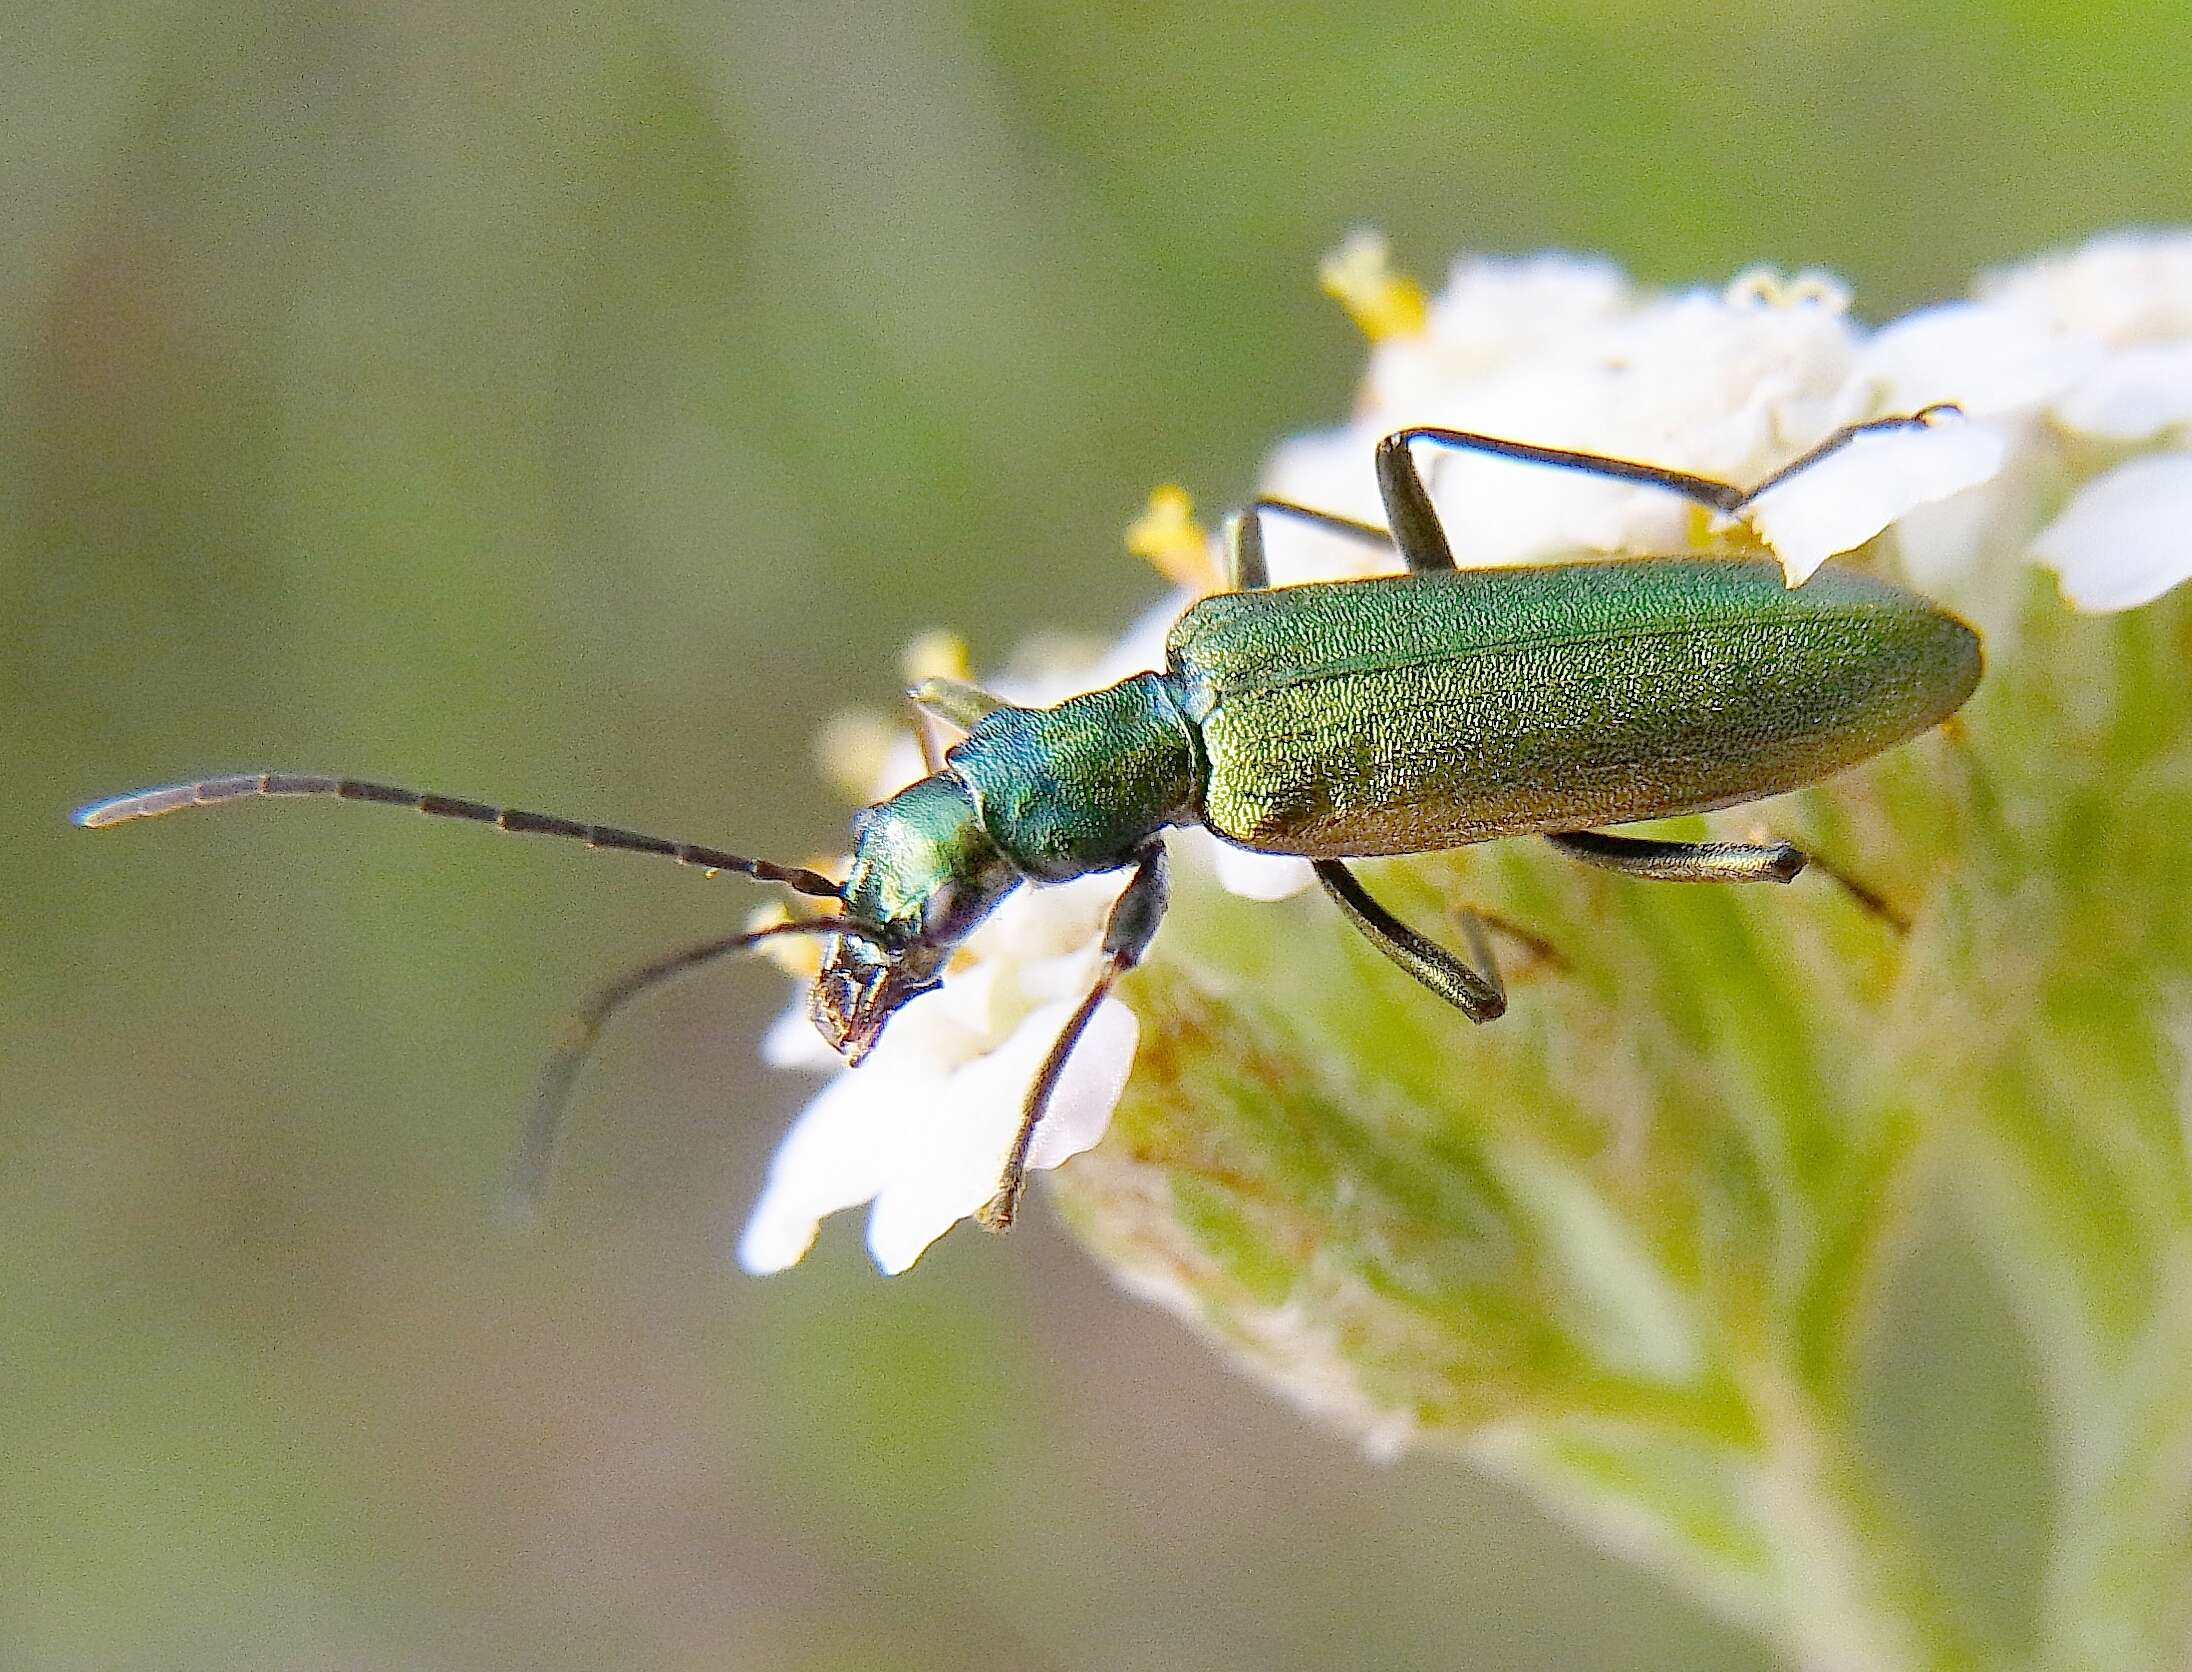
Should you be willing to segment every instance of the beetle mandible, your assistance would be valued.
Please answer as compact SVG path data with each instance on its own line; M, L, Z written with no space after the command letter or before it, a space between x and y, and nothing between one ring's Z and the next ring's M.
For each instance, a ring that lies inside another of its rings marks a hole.
M635 970L597 995L549 1066L518 1167L521 1197L542 1190L577 1068L613 1010L671 976L783 934L828 937L810 1013L828 1043L857 1066L901 1007L938 986L955 948L1014 888L1121 870L1129 875L1105 922L1100 971L1036 1073L984 1224L1003 1230L1016 1215L1031 1141L1072 1050L1107 993L1152 943L1167 904L1164 829L1197 824L1248 850L1305 857L1338 908L1395 964L1477 1023L1503 1014L1507 996L1480 922L1464 913L1465 960L1405 926L1370 896L1345 862L1539 834L1570 857L1648 880L1788 883L1806 862L1791 844L1683 843L1606 834L1601 826L1708 811L1807 785L1936 725L1964 703L1981 674L1979 637L1957 618L1894 584L1832 569L1791 590L1770 561L1724 557L1634 557L1482 570L1458 568L1411 449L1425 443L1664 489L1726 516L1866 431L1927 425L1942 409L1847 426L1751 490L1657 466L1441 428L1405 428L1380 442L1374 459L1387 528L1264 497L1225 524L1225 589L1190 606L1168 632L1166 666L1045 708L1019 707L959 680L928 680L907 693L918 710L965 733L919 781L856 815L847 878L553 816L327 775L259 772L171 785L91 802L72 817L91 828L249 797L328 796L388 804L740 874L837 905L836 912L715 938ZM1399 552L1404 574L1271 588L1264 559L1264 517L1286 516Z

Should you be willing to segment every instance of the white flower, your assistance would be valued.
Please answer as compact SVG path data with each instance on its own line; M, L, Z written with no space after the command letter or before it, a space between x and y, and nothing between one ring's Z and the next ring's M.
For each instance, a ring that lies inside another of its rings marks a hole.
M1639 292L1607 264L1543 257L1521 262L1468 261L1430 304L1426 331L1377 344L1361 401L1347 426L1283 445L1265 474L1265 492L1372 521L1382 517L1371 465L1376 440L1400 427L1435 426L1644 461L1740 484L1761 482L1845 423L1894 411L1881 400L1892 380L1861 368L1864 335L1845 314L1846 293L1822 278L1787 284L1746 274L1720 294ZM1472 565L1508 564L1581 554L1682 550L1691 544L1692 507L1668 492L1477 455L1424 449L1419 462L1459 560ZM1788 483L1752 523L1800 580L1828 556L1863 543L1913 506L1954 493L1991 473L2005 448L1999 437L1911 432L1870 437L1823 465L1834 485ZM1272 553L1279 581L1367 571L1378 558L1332 537L1313 534Z
M1699 508L1665 491L1425 446L1417 460L1459 561L1476 566L1765 542L1795 586L1830 557L1863 547L1928 588L1967 586L1976 560L2002 551L2047 563L2075 608L2104 611L2150 601L2192 572L2192 232L2109 237L1978 282L1973 299L1929 307L1876 331L1854 322L1838 281L1747 272L1720 292L1644 290L1609 263L1558 256L1461 262L1435 297L1388 273L1382 241L1358 235L1326 266L1325 283L1376 336L1361 396L1345 425L1282 443L1262 476L1268 495L1382 524L1373 464L1376 442L1403 427L1436 426L1647 462L1748 487L1764 482L1847 424L1954 403L1961 415L1864 435L1762 493L1741 512L1742 529L1715 532ZM872 1200L868 1242L880 1266L894 1272L993 1193L1028 1082L1096 968L1102 921L1123 877L1021 889L967 944L940 990L906 1007L862 1069L850 1073L811 1032L803 999L770 1035L770 1060L832 1075L787 1136L739 1248L750 1270L778 1270L800 1258L826 1214ZM1036 1138L1032 1166L1055 1166L1101 1139L1137 1042L1134 1016L1114 998L1097 1015ZM1096 663L999 683L1014 701L1048 701L1162 664L1164 631L1193 594L1169 596ZM1279 519L1265 529L1272 580L1280 585L1396 570L1393 551ZM1306 861L1239 851L1195 831L1178 832L1172 850L1193 869L1207 853L1223 886L1254 899L1280 899L1310 882ZM1195 568L1183 497L1163 504L1168 573ZM875 791L893 791L920 770L912 744L898 744Z
M848 1070L815 1033L801 998L771 1031L764 1053L774 1065L824 1068L832 1077L797 1118L778 1150L738 1246L740 1264L756 1273L782 1270L802 1258L827 1214L872 1201L867 1244L884 1272L900 1273L955 1222L976 1213L995 1191L1029 1083L1096 970L1103 916L1120 883L1116 877L1094 877L1053 888L1023 888L976 931L942 988L905 1007L858 1070ZM1133 1012L1114 997L1099 1009L1068 1065L1029 1154L1031 1168L1053 1168L1100 1140L1127 1077L1139 1031Z
M787 1131L738 1244L738 1260L749 1272L775 1272L800 1261L829 1213L871 1202L867 1243L879 1268L899 1274L953 1224L976 1213L996 1191L1031 1081L1098 969L1104 920L1125 879L1121 872L1017 890L970 936L948 968L943 986L900 1010L859 1069L849 1069L813 1029L803 989L765 1037L762 1056L773 1066L819 1071L829 1078ZM1052 1169L1100 1141L1126 1081L1140 1032L1133 1012L1113 996L1092 1017L1055 1091L1027 1158L1030 1170ZM1092 662L1044 667L994 682L997 693L1024 704L1050 702L1163 664L1163 634L1189 598L1170 596ZM891 747L870 790L880 800L920 775L919 747L908 734Z
M2103 487L2077 438L2180 451L2192 422L2192 233L2119 234L1979 281L1974 299L1933 306L1872 332L1848 317L1846 292L1831 279L1742 274L1721 293L1646 291L1603 262L1560 257L1463 261L1427 305L1420 332L1387 334L1373 346L1361 396L1345 426L1283 443L1264 472L1264 492L1371 521L1383 520L1371 464L1376 440L1402 427L1439 426L1659 464L1746 486L1761 482L1845 424L1954 402L1969 422L1869 435L1760 497L1742 518L1800 584L1823 560L1875 540L1922 583L1943 584L1990 548L2040 554L2043 522L2047 555L2077 607L2100 610L2142 600L2192 574L2172 470L2115 473L2091 518L2049 495ZM1419 462L1459 560L1473 566L1689 548L1699 533L1695 510L1668 493L1475 455L1422 448ZM1279 583L1375 572L1391 559L1328 533L1274 530L1270 562Z
M2010 444L1999 431L1971 420L1945 416L1919 428L1866 432L1831 454L1764 490L1745 511L1745 519L1776 553L1792 583L1800 584L1833 555L1856 549L1911 512L1993 479L2002 466Z

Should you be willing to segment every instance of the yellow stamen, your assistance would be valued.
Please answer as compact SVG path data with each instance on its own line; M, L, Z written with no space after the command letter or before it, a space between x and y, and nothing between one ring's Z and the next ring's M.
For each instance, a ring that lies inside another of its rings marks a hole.
M962 636L945 629L934 629L918 636L908 644L902 654L901 671L908 685L917 685L928 679L942 679L966 682L973 678L968 646Z
M1345 307L1363 333L1373 341L1422 335L1427 326L1427 297L1419 283L1391 269L1389 243L1381 233L1365 230L1352 234L1320 263L1318 274L1320 287Z
M1125 531L1125 545L1130 554L1146 559L1173 583L1204 592L1215 590L1218 578L1210 551L1208 532L1193 515L1193 501L1184 489L1170 484L1153 489L1146 510Z
M1745 517L1740 515L1724 525L1709 507L1694 505L1687 510L1686 541L1689 550L1732 556L1772 555L1771 549Z
M1806 270L1789 277L1770 267L1761 266L1744 270L1731 281L1722 298L1729 305L1786 309L1806 306L1837 315L1847 312L1851 298L1847 287L1837 277L1819 270Z
M1793 277L1788 286L1788 299L1792 304L1815 306L1828 313L1841 314L1847 313L1852 296L1847 286L1834 275L1818 270L1804 270Z
M1785 294L1785 281L1778 271L1770 267L1759 266L1746 269L1736 275L1727 286L1722 299L1729 305L1774 306L1781 304Z

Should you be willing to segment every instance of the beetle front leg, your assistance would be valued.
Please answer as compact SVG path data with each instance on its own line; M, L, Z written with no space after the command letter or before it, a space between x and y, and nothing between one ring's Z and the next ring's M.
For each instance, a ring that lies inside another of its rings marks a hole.
M1138 964L1161 924L1169 895L1168 868L1163 844L1153 840L1138 853L1135 872L1108 912L1103 942L1103 963L1094 982L1055 1040L1025 1097L1021 1118L995 1193L977 1215L989 1230L1004 1231L1012 1225L1025 1187L1028 1156L1035 1136L1074 1048L1119 977Z
M906 691L907 700L919 712L963 731L970 730L984 716L1008 705L1005 700L966 681L941 677L932 677L921 681Z
M1311 865L1321 885L1357 929L1399 968L1475 1022L1488 1022L1504 1014L1508 1000L1488 936L1474 912L1461 915L1461 927L1472 957L1483 967L1481 972L1404 924L1373 899L1349 869L1338 860L1314 860Z
M907 689L905 696L911 710L914 733L920 747L926 772L932 776L943 769L942 753L934 728L940 722L964 735L985 715L1008 705L1004 700L966 681L944 677L930 677Z
M1588 831L1548 834L1547 840L1573 859L1643 879L1686 882L1791 882L1804 868L1808 856L1791 844L1690 843L1630 837Z

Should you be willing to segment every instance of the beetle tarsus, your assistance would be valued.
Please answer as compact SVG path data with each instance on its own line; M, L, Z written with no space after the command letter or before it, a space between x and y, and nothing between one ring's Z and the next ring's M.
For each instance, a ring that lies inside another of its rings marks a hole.
M1646 880L1682 882L1745 882L1790 883L1805 868L1808 855L1785 840L1762 845L1731 843L1693 843L1620 836L1594 831L1548 833L1547 840L1572 859Z
M1318 881L1352 924L1398 967L1477 1024L1499 1019L1507 1009L1507 994L1482 920L1471 910L1459 914L1461 931L1481 971L1402 923L1374 899L1343 862L1318 859L1311 864Z

